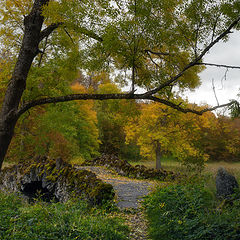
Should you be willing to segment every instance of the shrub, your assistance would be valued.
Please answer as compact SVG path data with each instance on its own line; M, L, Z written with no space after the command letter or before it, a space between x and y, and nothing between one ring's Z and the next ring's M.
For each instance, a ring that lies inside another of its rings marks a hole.
M121 220L116 218L107 218L105 209L90 208L86 202L82 201L69 201L65 204L61 203L48 203L38 202L32 205L24 203L18 198L12 195L7 195L0 193L0 240L20 240L45 239L58 240L62 239L67 240L79 239L90 240L92 239L97 240L122 240L127 239L128 230Z
M214 207L216 206L214 201L209 193L201 187L197 186L180 186L178 185L156 190L158 191L145 198L144 205L150 223L149 232L151 238L155 240L163 239L168 240L172 239L177 240L223 240L229 239L234 240L240 240L240 214L239 203L237 200L232 206L227 205L221 209Z

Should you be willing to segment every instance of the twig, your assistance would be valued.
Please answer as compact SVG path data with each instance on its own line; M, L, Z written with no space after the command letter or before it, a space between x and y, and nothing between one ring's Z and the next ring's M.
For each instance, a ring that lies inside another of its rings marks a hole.
M194 65L202 65L209 66L220 67L227 68L230 69L228 68L233 69L240 69L240 66L235 66L222 64L208 63L203 62L201 63L197 63Z
M217 104L219 107L219 102L216 94L214 82L214 79L212 79L212 88L215 96L216 102L217 100Z

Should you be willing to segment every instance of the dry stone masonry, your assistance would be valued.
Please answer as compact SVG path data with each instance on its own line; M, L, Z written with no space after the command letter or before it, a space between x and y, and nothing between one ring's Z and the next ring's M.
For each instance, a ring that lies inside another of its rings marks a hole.
M109 184L103 183L99 178L98 180L94 173L86 170L79 170L74 168L69 164L65 162L60 158L56 159L49 159L46 157L39 157L31 162L25 163L21 163L9 168L3 169L0 175L0 190L19 193L29 200L32 201L38 197L45 201L56 201L65 202L71 198L84 198L88 200L93 204L100 204L105 200L113 199L114 195L113 187Z

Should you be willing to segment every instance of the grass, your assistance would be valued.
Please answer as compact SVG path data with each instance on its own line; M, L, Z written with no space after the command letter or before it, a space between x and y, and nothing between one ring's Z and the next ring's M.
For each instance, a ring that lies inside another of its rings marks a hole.
M77 156L79 157L75 157L70 160L70 164L75 165L75 164L78 165L82 164L85 160L84 158Z
M216 175L217 171L219 167L223 167L228 171L238 177L239 176L240 178L240 162L225 162L221 161L223 162L207 162L204 169L204 173L209 173L215 175ZM163 157L162 161L162 165L163 169L176 172L180 170L180 171L184 169L183 168L179 162L173 158L171 157ZM133 165L137 165L140 164L145 166L149 168L155 168L156 164L155 161L142 161L138 162L129 162Z
M93 210L86 206L85 203L68 203L66 204L54 203L50 206L42 203L38 203L35 205L29 205L12 196L5 196L0 193L0 239L35 239L29 236L42 234L49 237L47 234L53 233L53 237L48 239L58 239L57 237L59 232L67 235L62 235L66 240L71 239L76 234L77 239L85 239L84 235L89 236L86 239L126 239L127 231L121 220L110 217L112 213L108 215L105 210ZM205 182L206 189L214 196L216 191L215 180L216 173L219 167L221 166L225 168L236 177L240 184L240 162L210 162L207 163L202 175ZM170 157L164 157L162 160L162 167L167 170L175 172L184 172L184 169L178 161ZM151 168L155 168L155 161L142 161L140 162L129 162L133 165L141 164ZM70 164L81 164L84 160L81 158L73 158ZM4 168L12 165L4 162ZM106 229L99 234L100 228ZM22 229L23 227L25 235L21 235ZM4 232L8 233L8 237L2 233ZM114 236L114 238L106 237L107 236ZM100 235L94 235L93 228L95 233ZM34 228L32 225L32 220L34 224ZM92 229L90 232L86 229Z
M45 203L40 201L33 204L28 204L15 195L0 193L0 240L15 240L19 239L23 240L42 239L56 240L59 239L70 240L74 239L95 240L123 240L128 239L128 229L121 219L114 217L108 216L108 212L107 208L94 208L89 206L86 202L77 200L64 203Z
M181 169L181 167L180 163L173 158L169 156L165 157L163 157L161 162L163 169L171 171L175 171ZM143 165L149 168L156 168L156 164L155 160L148 161L146 160L144 161L134 162L130 162L133 166L138 165Z

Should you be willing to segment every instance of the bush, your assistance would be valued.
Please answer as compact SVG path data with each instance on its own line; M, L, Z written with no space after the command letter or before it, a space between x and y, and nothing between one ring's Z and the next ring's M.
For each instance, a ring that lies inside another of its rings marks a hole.
M151 238L155 240L163 239L168 240L172 239L177 240L223 240L229 239L234 240L240 240L240 204L237 200L232 206L227 205L221 209L215 207L215 203L210 194L200 186L171 186L170 187L159 189L151 195L145 198L144 205L150 223L149 232Z
M48 203L38 202L32 205L27 204L22 202L20 199L13 195L7 195L0 193L0 240L22 240L45 239L58 240L62 239L67 240L79 239L90 240L92 239L97 240L122 240L127 239L128 231L127 227L122 222L120 219L112 218L107 218L105 209L90 208L86 202L82 201L70 201L64 204L62 203Z

